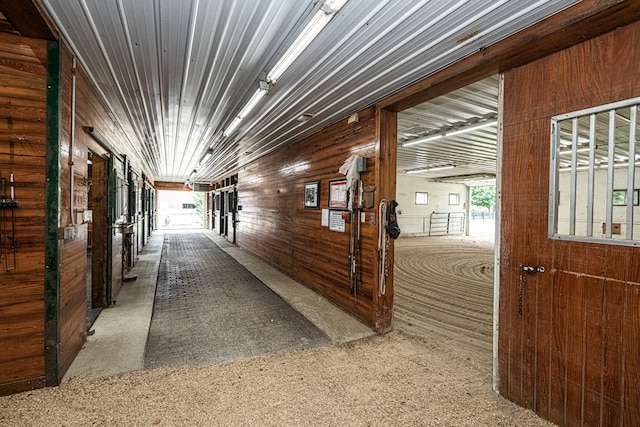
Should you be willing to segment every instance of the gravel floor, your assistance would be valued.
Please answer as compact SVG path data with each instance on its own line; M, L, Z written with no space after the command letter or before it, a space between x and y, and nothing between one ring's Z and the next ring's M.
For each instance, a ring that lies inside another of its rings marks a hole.
M478 325L477 313L490 313L490 300L481 311L471 303L449 304L447 288L459 289L469 281L452 278L436 284L444 289L424 288L428 274L418 252L428 249L428 266L451 266L473 279L468 283L491 282L486 259L477 269L472 262L459 263L446 260L447 252L414 238L401 244L397 250L406 252L398 273L416 280L416 294L428 310L416 319L414 307L404 304L413 316L398 320L396 332L336 346L325 346L283 354L246 359L224 364L205 364L144 370L107 378L77 377L56 388L43 389L0 398L0 426L213 426L217 425L268 426L542 426L551 425L534 414L498 396L491 388L490 335L465 332L464 318ZM466 262L475 257L472 253L465 253ZM448 325L445 335L440 333L443 325ZM449 313L444 317L437 313Z
M227 364L161 368L134 372L100 380L87 377L78 377L56 388L43 389L0 398L0 426L185 426L248 425L271 426L293 425L366 426L370 425L469 426L523 426L550 425L533 414L496 395L492 390L489 369L457 355L454 347L448 348L443 344L421 340L397 332L342 345L295 351L287 354L241 360Z

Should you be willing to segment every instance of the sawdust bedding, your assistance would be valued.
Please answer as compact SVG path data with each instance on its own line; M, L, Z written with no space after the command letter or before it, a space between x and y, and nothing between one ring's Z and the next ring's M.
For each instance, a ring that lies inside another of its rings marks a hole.
M436 426L523 426L550 425L532 413L500 397L491 389L491 369L458 352L455 345L411 337L399 331L383 336L377 336L346 344L329 346L277 355L236 361L229 364L170 367L139 371L106 378L79 377L63 383L60 387L42 389L0 398L0 426L183 426L240 425L275 426L292 425L370 426L403 425Z

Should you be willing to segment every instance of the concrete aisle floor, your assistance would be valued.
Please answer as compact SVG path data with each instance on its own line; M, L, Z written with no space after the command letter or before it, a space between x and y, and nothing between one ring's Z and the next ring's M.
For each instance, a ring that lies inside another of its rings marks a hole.
M144 369L144 355L152 315L157 276L164 237L164 231L156 230L143 250L130 274L139 276L136 281L125 283L117 298L117 304L102 311L92 328L94 335L88 337L85 345L64 377L63 381L82 375L97 377L104 377L136 370ZM256 256L232 244L209 230L186 230L182 231L170 230L171 233L185 232L189 233L200 232L212 240L328 336L332 343L341 343L373 335L373 331L319 295L270 266Z

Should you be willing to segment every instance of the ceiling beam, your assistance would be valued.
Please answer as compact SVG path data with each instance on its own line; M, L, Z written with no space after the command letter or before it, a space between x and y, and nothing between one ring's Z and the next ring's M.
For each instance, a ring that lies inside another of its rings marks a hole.
M7 19L22 36L39 39L55 41L57 39L41 13L39 8L30 0L0 0L0 10Z
M153 185L154 189L157 190L183 191L192 191L192 189L182 183L175 182L159 181L155 181Z
M490 76L544 57L633 22L640 20L640 4L635 1L613 0L584 0L558 13L503 40L487 47L468 57L382 100L377 106L392 111L402 111Z

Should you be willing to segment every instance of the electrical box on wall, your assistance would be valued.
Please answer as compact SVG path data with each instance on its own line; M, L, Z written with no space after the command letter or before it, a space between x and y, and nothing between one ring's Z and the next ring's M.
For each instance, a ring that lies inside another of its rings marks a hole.
M88 211L78 212L76 212L76 223L80 224L93 222L92 221L92 212L93 211L89 210Z
M66 240L70 240L74 239L78 236L79 232L78 227L76 226L71 226L69 227L65 227L63 231L63 239Z
M365 157L358 157L357 160L356 166L357 172L361 173L362 172L366 172L367 170L367 158Z

